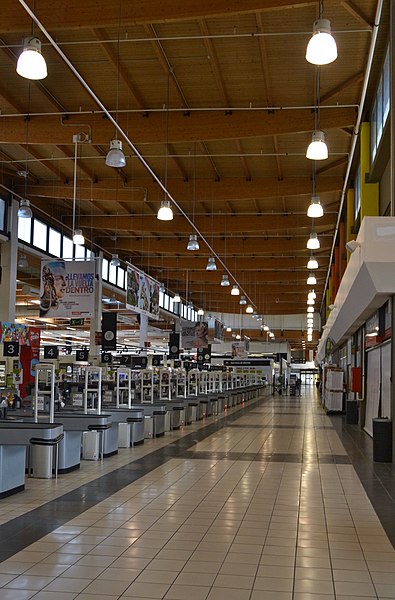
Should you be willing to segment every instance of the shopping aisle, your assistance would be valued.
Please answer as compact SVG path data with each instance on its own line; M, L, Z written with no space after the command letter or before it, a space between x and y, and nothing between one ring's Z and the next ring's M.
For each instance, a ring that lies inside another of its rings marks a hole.
M222 419L212 420L198 430L171 440L169 444L80 487L0 527L2 551L11 553L24 536L26 543L44 529L50 532L0 563L0 600L73 600L121 599L214 600L330 600L395 598L395 552L384 531L329 417L323 413L311 390L303 398L268 397Z

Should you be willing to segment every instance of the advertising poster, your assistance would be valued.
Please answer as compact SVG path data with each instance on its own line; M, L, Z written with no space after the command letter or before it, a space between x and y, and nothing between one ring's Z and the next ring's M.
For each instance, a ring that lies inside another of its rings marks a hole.
M208 348L209 343L208 334L209 330L207 322L199 322L194 325L182 327L181 333L182 337L182 346L184 350L196 348Z
M128 265L127 270L126 307L134 311L157 319L159 315L159 282L150 277L143 272L131 265Z
M248 358L248 350L247 345L245 341L238 341L236 342L232 342L232 358L242 359L243 358Z
M225 327L224 323L215 318L214 318L209 321L209 338L212 343L221 343L224 341Z
M40 317L78 317L91 316L94 308L95 284L95 261L66 261L62 259L52 259L50 260L42 260L41 265L40 292Z
M18 342L20 346L40 347L40 329L28 326L2 321L1 324L1 335L0 342Z

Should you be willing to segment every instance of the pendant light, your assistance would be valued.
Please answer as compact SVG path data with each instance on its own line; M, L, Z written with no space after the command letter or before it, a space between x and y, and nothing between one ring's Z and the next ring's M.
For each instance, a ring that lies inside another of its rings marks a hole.
M240 340L241 339L241 335L240 334L236 334L235 338L236 340Z
M197 237L198 236L194 234L190 234L189 239L187 246L187 250L191 251L195 251L199 250L199 243Z
M28 262L27 257L25 254L21 254L19 257L17 264L17 267L23 269L30 267Z
M244 295L243 294L240 298L239 303L241 305L246 305L247 303L246 299Z
M318 269L318 265L319 266L317 261L312 255L309 260L307 265L307 269L311 270L314 269Z
M270 331L270 329L268 325L266 323L263 327L263 331L268 332Z
M318 238L317 233L313 232L312 231L307 242L307 249L315 250L316 249L320 248L320 243Z
M312 298L308 298L307 301L307 305L314 306L315 304L315 300Z
M165 293L166 290L165 285L162 281L159 286L159 292L161 293Z
M214 257L209 257L208 260L206 268L206 270L210 271L214 271L217 270L216 262Z
M220 285L223 287L226 287L230 285L229 279L227 274L223 274L222 277Z
M116 168L123 168L126 164L126 159L124 153L122 149L122 142L117 139L113 139L110 143L110 148L106 156L105 163L108 166Z
M204 311L201 307L197 312L198 315L200 316L204 316Z
M24 46L17 62L16 70L19 75L30 80L40 80L47 77L47 67L46 62L41 52L41 42L38 38L32 37L24 38Z
M269 336L272 340L275 336L276 335L272 332L269 332Z
M157 214L157 219L163 221L169 221L173 220L173 213L171 205L171 202L168 200L162 200L161 203L160 207Z
M308 284L306 285L316 285L317 281L315 276L313 272L310 272L306 283Z
M231 333L232 332L232 328L229 326L227 327L226 328L226 332Z
M75 229L73 236L73 243L76 245L84 245L85 241L85 239L84 237L81 229Z
M254 310L252 306L249 304L246 308L246 313L249 314L253 314Z
M313 331L313 330L310 326L307 330L307 334L310 335L312 335Z
M307 313L314 313L314 307L312 306L308 306L307 309Z
M311 196L311 201L307 211L307 216L311 218L318 218L322 217L324 213L323 208L320 201L320 197L315 195Z
M173 299L174 304L175 303L179 303L181 302L181 298L179 294L180 293L176 293Z
M310 342L312 342L312 335L308 335L307 337L307 341Z
M306 60L310 63L316 65L325 65L334 62L337 58L337 47L336 42L331 33L331 25L329 20L322 18L322 12L320 9L320 18L315 21L313 27L313 33L306 49Z
M120 262L120 258L119 260L118 254L112 254L112 259L111 257L110 265L114 267L119 267L121 263Z
M235 283L232 287L231 291L231 295L235 296L239 296L240 295L240 291L238 285L236 284Z
M28 199L21 199L19 205L18 212L17 214L18 218L31 219L32 217L32 211L30 207L30 203Z
M316 299L316 294L313 288L312 290L308 292L308 297L311 298Z
M324 160L328 158L328 148L325 139L325 134L322 130L317 130L312 133L312 140L309 145L306 152L306 158L313 160Z

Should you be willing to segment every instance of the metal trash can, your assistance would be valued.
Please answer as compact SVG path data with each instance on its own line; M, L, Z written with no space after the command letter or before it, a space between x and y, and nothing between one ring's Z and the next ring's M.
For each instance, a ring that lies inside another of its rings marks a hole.
M373 421L373 460L376 462L392 462L392 422L390 419L380 418L375 418Z
M31 443L31 476L34 478L50 479L53 477L54 465L54 451L53 446Z

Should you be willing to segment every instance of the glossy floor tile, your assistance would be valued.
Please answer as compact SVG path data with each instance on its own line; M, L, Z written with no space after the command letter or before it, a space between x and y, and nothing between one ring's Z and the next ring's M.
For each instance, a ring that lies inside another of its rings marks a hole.
M306 388L304 395L296 398L263 396L225 414L148 442L141 448L128 449L101 463L84 463L80 472L61 476L58 481L28 480L27 491L0 502L0 557L0 600L69 600L162 599L173 600L334 600L395 598L395 554L391 539L392 528L385 529L392 502L392 495L382 496L384 482L389 491L393 477L392 465L375 467L369 455L369 440L363 440L359 454L354 447L360 435L355 429L348 431L341 417L329 417L323 412L313 388Z

